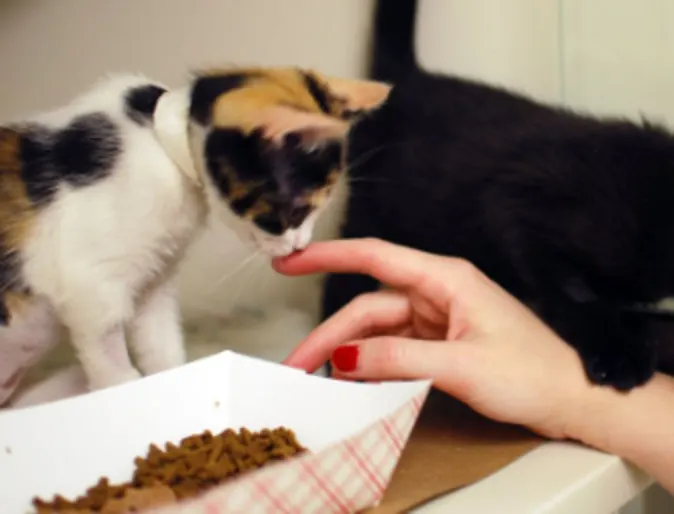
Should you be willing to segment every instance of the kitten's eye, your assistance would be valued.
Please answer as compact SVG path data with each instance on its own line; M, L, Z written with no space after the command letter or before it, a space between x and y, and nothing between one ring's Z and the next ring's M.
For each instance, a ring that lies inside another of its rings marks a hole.
M275 216L271 214L261 214L253 219L253 222L261 229L271 234L275 235L279 235L283 233L284 229L279 219Z
M356 110L344 110L343 113L343 118L347 120L351 120L364 114L366 110L360 109Z
M285 135L283 143L286 148L290 150L297 150L302 143L302 139L301 135L295 132L292 132Z

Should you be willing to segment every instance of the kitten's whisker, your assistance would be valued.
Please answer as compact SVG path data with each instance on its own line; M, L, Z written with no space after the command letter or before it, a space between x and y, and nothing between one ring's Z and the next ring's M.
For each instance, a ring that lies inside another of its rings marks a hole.
M345 170L347 173L353 170L359 166L365 163L369 159L374 156L378 153L388 148L392 145L387 144L386 145L382 145L366 152L348 166Z
M350 185L354 184L363 183L379 183L394 184L396 183L388 179L380 178L357 177L355 178L349 178L347 183Z
M264 273L262 282L262 286L259 290L263 292L265 291L268 285L270 278L270 273Z
M259 250L257 250L251 254L242 260L242 261L236 268L219 279L216 283L206 294L211 294L223 284L227 280L238 273L257 257L259 254Z
M369 150L362 155L348 166L344 171L348 173L354 170L359 166L364 164L371 158L381 151L396 147L397 146L407 145L412 143L415 141L401 141L394 143L388 143L374 148Z
M261 254L261 250L257 250L252 256L249 260L250 265L246 267L246 274L242 281L240 286L233 296L231 296L231 304L234 309L237 303L243 295L249 288L246 287L251 273L255 272L255 262L261 262L256 260Z

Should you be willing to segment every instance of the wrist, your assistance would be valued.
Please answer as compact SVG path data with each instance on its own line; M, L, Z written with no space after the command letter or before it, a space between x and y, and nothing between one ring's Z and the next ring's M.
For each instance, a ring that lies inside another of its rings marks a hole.
M674 411L671 407L674 396L674 381L671 377L657 373L649 382L626 393L622 393L608 387L591 386L587 389L569 421L566 435L587 445L629 460L657 476L661 474L657 466L662 466L662 453L674 454Z
M575 397L575 401L569 403L567 408L570 412L566 418L565 433L566 438L578 441L588 446L610 453L614 453L613 431L610 429L614 419L619 418L622 405L629 393L621 393L609 387L592 384L588 382L587 386L583 388L582 392Z

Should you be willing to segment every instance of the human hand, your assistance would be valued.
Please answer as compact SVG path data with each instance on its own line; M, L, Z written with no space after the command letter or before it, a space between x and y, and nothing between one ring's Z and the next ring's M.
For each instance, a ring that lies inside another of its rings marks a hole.
M275 270L286 275L301 275L319 272L368 274L392 289L361 295L313 331L284 362L312 372L331 357L340 378L376 380L430 378L436 387L466 403L479 412L498 421L522 424L543 435L555 438L572 437L574 420L583 413L583 397L590 388L577 354L527 308L465 260L432 255L377 240L366 239L314 243L303 252L274 261Z

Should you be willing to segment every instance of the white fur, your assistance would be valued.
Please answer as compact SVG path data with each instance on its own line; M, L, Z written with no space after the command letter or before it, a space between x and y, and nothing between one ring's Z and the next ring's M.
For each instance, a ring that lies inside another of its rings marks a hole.
M40 214L22 254L24 279L31 290L47 300L56 317L69 329L71 339L92 390L110 386L141 376L130 360L125 333L128 328L132 348L138 355L138 364L142 373L151 373L182 364L184 355L178 310L171 283L176 265L204 219L205 209L203 194L174 164L149 129L135 124L124 112L123 94L134 86L151 83L146 78L135 76L117 76L103 81L66 107L34 118L38 122L56 129L63 127L76 116L94 111L103 111L118 125L122 139L122 152L111 175L85 187L70 188L64 184L56 193L55 198ZM0 341L2 347L17 336L22 326L12 323Z

